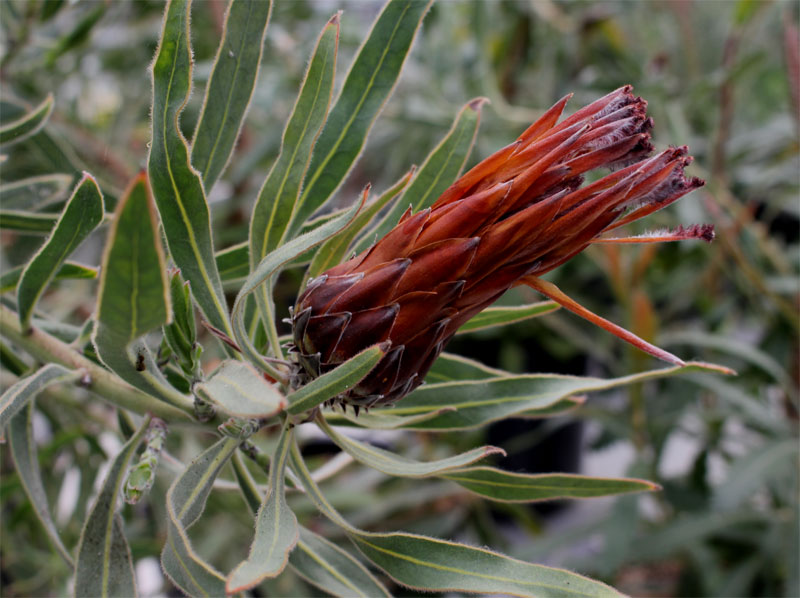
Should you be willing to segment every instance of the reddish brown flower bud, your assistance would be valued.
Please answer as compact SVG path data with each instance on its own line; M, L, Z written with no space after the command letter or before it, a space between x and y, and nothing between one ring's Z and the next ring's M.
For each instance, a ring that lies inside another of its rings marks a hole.
M368 377L338 400L362 407L394 403L418 386L440 352L461 325L492 303L513 285L526 284L654 355L676 364L682 361L580 307L551 284L537 278L573 257L593 242L644 242L713 237L711 227L693 227L650 237L604 239L598 235L663 208L704 183L684 176L684 167L690 163L686 147L672 148L648 158L653 149L650 140L651 119L646 116L646 101L633 96L628 85L596 101L558 123L568 97L562 99L512 143L474 167L442 194L432 207L413 214L406 212L396 227L367 250L311 281L296 302L292 318L295 350L307 376L316 377L373 344L390 340L392 348ZM613 173L582 187L584 172L603 167L611 168Z

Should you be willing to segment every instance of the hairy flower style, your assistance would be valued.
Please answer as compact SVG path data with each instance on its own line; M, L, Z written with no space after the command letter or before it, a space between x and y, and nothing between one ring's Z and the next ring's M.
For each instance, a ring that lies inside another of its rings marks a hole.
M603 238L602 234L654 212L704 184L702 180L684 177L684 169L691 161L686 147L671 148L650 157L652 120L646 116L646 102L625 86L594 102L558 123L570 95L559 101L515 141L471 169L441 195L432 207L413 214L409 208L394 229L365 251L311 281L296 302L292 318L295 349L306 375L316 377L373 344L390 341L391 348L379 364L362 382L337 399L344 404L367 407L393 403L415 389L457 329L515 285L526 284L644 350L674 364L683 361L581 307L540 276L567 261L594 242L645 242L714 237L711 226L695 226L643 237ZM604 166L613 172L583 187L584 173Z

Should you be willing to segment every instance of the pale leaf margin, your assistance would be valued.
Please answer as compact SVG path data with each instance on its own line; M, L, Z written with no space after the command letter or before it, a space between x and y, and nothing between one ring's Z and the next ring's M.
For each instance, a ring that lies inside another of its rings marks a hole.
M128 472L129 465L147 430L151 418L147 416L136 432L125 444L112 462L98 495L84 524L77 550L77 560L75 570L75 596L99 596L103 597L125 595L134 596L138 595L132 558L129 545L124 535L121 517L117 510L119 496Z

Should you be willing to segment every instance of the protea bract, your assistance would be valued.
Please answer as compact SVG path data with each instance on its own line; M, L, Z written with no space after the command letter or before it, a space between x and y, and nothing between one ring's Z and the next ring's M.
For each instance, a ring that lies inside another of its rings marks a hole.
M394 403L417 387L439 354L461 325L495 301L512 286L526 284L657 357L678 365L684 362L580 306L539 276L562 264L594 242L643 242L714 237L711 226L698 226L643 237L609 238L600 235L661 209L704 183L684 176L684 168L691 160L685 147L667 149L651 157L651 119L646 116L646 102L624 86L558 122L569 96L560 100L514 142L475 166L447 189L429 209L404 214L394 229L364 252L312 279L297 300L292 317L294 348L306 377L319 376L372 344L389 341L392 347L374 370L355 387L337 399L344 404L367 407ZM583 173L604 167L613 171L591 184L583 185Z

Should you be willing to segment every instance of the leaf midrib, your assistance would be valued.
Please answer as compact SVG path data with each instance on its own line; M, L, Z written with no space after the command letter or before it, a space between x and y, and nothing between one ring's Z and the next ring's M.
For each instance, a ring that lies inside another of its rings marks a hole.
M401 22L406 12L410 9L410 4L407 4L400 15L396 20L396 23L388 42L386 43L380 59L371 76L365 92L362 94L356 107L351 113L350 117L341 131L339 136L319 167L315 171L291 214L287 231L291 228L292 224L299 209L306 201L309 190L313 188L325 168L337 151L342 141L346 136L360 110L373 87L374 81L384 62Z
M189 218L177 187L172 167L172 163L167 137L169 109L172 84L177 66L178 58L185 34L185 30L182 25L182 34L178 36L175 50L173 54L172 68L166 92L162 126L163 147L166 158L165 162L173 191L184 225L187 230L187 235L194 254L202 277L211 293L212 301L220 316L221 320L227 331L229 331L226 314L219 302L215 288L211 281L207 271ZM182 142L178 126L179 110L175 110L175 130L178 142Z

